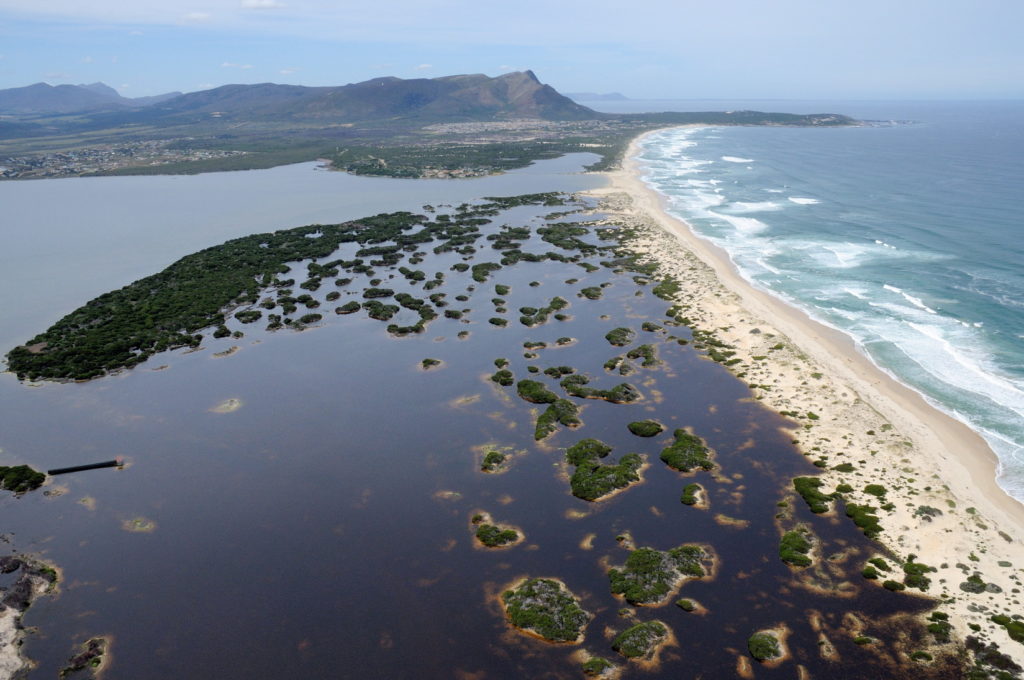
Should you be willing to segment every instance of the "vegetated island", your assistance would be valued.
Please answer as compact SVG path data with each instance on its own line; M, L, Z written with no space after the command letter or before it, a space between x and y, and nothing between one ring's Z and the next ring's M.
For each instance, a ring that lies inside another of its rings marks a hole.
M519 583L513 588L502 593L501 600L508 618L513 626L549 642L558 643L580 643L583 639L584 631L591 618L589 613L581 608L578 598L560 580L541 578L530 578Z
M59 678L99 678L107 664L108 654L112 642L110 638L102 636L89 639L81 645L81 651L69 658L68 662L59 672Z
M600 462L612 451L612 447L597 439L590 438L579 441L566 450L566 463L576 467L570 478L570 484L573 495L584 500L593 501L604 499L616 492L627 488L633 484L641 481L640 472L644 465L644 459L640 454L632 453L624 455L618 462L604 463Z
M670 629L662 622L657 620L652 620L635 624L616 635L612 642L612 648L628 660L653 660L662 646L671 639Z
M134 367L158 352L184 347L199 347L203 337L200 332L214 327L213 337L231 334L225 326L226 318L236 310L242 324L254 318L245 313L279 309L281 314L271 314L268 328L301 327L305 321L288 317L301 305L319 305L307 294L291 296L294 278L281 279L292 271L288 263L312 259L302 284L314 289L339 275L341 269L357 274L373 274L373 266L392 266L423 244L435 243L435 253L454 250L473 253L472 242L481 237L480 226L500 210L521 205L561 205L564 199L555 192L492 199L481 205L463 207L454 216L438 215L435 219L407 212L382 214L340 224L307 226L238 238L182 258L163 271L96 298L62 318L49 329L7 353L8 368L24 380L89 380L119 369ZM388 325L388 331L396 335L422 332L429 321L439 316L433 304L409 297L398 301L416 311L420 320L409 326ZM400 306L383 304L372 296L388 295L384 289L368 287L369 299L360 305L373 318L388 321ZM345 242L363 245L355 259L315 262L332 254ZM563 404L556 404L550 420L572 425L574 413ZM574 257L551 252L529 258L536 262L551 259L574 262ZM519 251L505 252L503 259L511 264L527 256ZM277 299L259 297L269 288L277 289ZM482 279L487 275L475 264L474 279ZM487 263L492 271L502 265Z
M0 488L19 494L37 489L45 482L46 475L33 469L25 464L15 466L0 466Z
M524 535L519 529L501 524L495 522L490 514L479 510L472 515L470 523L474 530L474 537L481 545L487 548L504 548L516 545L524 540Z
M711 555L702 546L685 544L666 551L660 551L647 547L641 547L631 551L624 566L610 569L608 575L612 593L621 595L630 603L636 605L656 605L665 603L686 580L702 578L708 574L704 564L711 559Z

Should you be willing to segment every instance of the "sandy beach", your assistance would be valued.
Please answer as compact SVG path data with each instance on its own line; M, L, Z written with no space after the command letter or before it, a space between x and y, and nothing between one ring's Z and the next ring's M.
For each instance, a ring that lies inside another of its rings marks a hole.
M981 635L997 643L1002 651L1024 666L1024 648L988 619L995 614L1014 615L1021 586L1018 570L1024 563L1024 505L1008 496L996 483L997 459L985 441L967 426L930 405L920 394L893 379L859 351L851 339L743 280L725 252L694 234L687 224L666 212L662 197L644 184L635 157L639 138L629 147L621 170L607 173L609 186L592 192L612 215L609 221L632 225L639 235L630 247L660 264L662 273L674 275L683 287L677 298L697 328L715 331L719 339L733 346L739 362L729 368L751 386L756 400L793 418L792 437L803 453L820 465L826 494L845 482L855 489L844 497L853 502L886 507L878 512L883 530L878 543L903 563L913 554L917 561L936 568L928 594L948 616L960 641L973 632L968 625L980 626ZM988 587L978 594L965 591L960 586L976 573ZM863 492L866 484L881 484L887 489L883 499ZM849 473L831 469L844 463L852 464ZM891 575L883 578L902 579L898 564Z

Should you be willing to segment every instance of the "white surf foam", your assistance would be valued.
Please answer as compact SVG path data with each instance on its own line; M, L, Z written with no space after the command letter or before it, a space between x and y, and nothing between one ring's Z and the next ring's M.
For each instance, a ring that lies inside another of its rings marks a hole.
M747 235L753 235L765 231L768 227L768 225L755 218L737 216L708 210L708 212L712 215L726 221L742 234Z
M884 283L883 288L891 292L897 293L914 306L931 314L937 314L938 312L926 305L923 300L915 296L909 294L897 287Z
M743 214L757 212L776 211L782 209L779 204L769 201L763 201L761 202L734 202L728 205L729 212L736 214Z
M913 340L909 354L930 373L946 383L988 398L993 402L1024 417L1024 391L1011 380L996 374L981 363L960 351L957 346L975 347L976 343L968 341L966 345L958 341L955 346L942 328L935 324L908 322L907 325L929 340L923 347L913 347Z
M754 159L750 159L734 156L722 156L721 160L728 162L735 163L751 163L756 161Z
M803 205L808 205L819 204L820 202L818 199L802 197L788 197L788 200L796 204Z

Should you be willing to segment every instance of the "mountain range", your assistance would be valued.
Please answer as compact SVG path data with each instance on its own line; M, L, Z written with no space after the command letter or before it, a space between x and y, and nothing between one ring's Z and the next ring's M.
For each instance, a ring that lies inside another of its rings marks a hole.
M63 114L87 111L145 107L182 95L176 92L153 96L133 98L123 97L114 89L100 82L90 84L53 86L40 82L29 86L0 90L0 114L43 115Z
M500 120L507 119L580 120L599 119L602 115L560 94L550 86L540 82L531 70L494 77L478 74L416 79L385 77L337 87L312 87L267 83L246 85L235 84L187 94L171 93L154 97L126 98L104 84L50 86L42 82L25 87L0 90L0 114L41 117L70 114L87 114L97 123L118 124L137 122L164 124L194 123L204 119L242 119L252 121L328 121L353 123L406 120L411 122Z

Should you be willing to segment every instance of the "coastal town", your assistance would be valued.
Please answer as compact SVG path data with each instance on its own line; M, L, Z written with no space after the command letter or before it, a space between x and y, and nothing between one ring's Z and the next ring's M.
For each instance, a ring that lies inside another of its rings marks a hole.
M188 139L171 139L129 142L57 152L0 156L0 180L55 178L103 174L129 167L142 167L166 165L173 163L190 162L245 155L245 151L210 149L192 149L187 146Z

